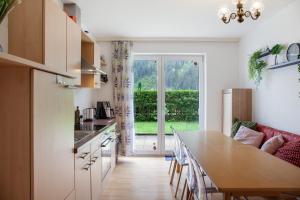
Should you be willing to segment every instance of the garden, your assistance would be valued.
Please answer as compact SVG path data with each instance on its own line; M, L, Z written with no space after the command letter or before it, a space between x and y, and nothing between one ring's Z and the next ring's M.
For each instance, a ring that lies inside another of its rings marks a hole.
M180 131L187 131L198 130L198 126L199 116L198 112L199 100L199 94L198 90L171 90L166 92L165 101L166 103L165 114L165 130L166 134L171 134L171 126ZM136 90L134 93L134 99L135 121L135 130L137 135L153 135L157 134L158 130L157 115L157 91L153 90Z

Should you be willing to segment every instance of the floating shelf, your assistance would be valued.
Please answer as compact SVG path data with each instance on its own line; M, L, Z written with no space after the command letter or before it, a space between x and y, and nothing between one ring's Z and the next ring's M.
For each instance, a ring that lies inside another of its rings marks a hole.
M268 48L263 52L262 52L261 56L258 58L262 58L270 55L271 54L271 50Z
M271 70L285 67L289 67L288 66L300 64L300 59L297 60L288 62L281 63L276 65L274 65L267 67L267 68Z

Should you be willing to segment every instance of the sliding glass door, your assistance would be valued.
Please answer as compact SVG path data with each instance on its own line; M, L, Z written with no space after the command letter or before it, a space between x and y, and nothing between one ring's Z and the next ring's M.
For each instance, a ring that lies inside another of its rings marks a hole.
M174 144L174 139L171 127L183 132L188 131L195 131L203 129L204 104L203 100L204 90L203 78L204 74L203 67L203 56L157 55L136 55L134 62L134 97L135 119L135 128L134 151L137 154L170 154Z

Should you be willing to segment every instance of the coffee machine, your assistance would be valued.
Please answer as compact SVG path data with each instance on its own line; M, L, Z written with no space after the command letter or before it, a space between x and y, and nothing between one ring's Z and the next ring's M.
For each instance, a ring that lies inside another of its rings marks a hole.
M111 107L110 102L106 101L99 101L101 102L97 102L96 117L98 119L109 119L114 117L113 114L114 116L113 109Z

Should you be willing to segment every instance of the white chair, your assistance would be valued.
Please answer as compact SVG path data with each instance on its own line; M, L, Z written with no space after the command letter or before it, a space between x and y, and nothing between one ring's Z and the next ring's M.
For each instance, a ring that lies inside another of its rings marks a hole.
M192 156L187 148L185 147L184 149L185 151L189 166L187 176L187 178L185 182L183 191L181 199L183 199L186 186L188 187L187 194L187 199L191 199L193 198L199 200L208 200L208 194L216 193L218 192L216 188L211 186L212 187L208 187L206 182L204 178L206 175L196 161Z
M174 157L175 159L171 177L170 181L170 185L172 185L177 165L179 165L180 169L179 176L176 188L175 197L177 197L177 195L180 183L182 173L184 165L185 166L187 166L186 160L186 156L184 153L183 148L183 144L180 139L175 130L172 126L171 128L173 132L175 142L174 146L173 155L170 165L169 169L169 173L172 165L173 159Z

